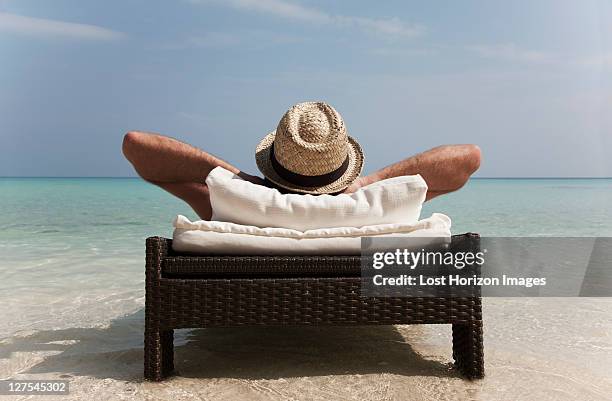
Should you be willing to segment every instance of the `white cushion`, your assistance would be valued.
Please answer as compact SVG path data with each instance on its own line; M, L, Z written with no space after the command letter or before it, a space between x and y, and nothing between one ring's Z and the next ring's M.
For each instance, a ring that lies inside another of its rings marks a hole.
M340 227L300 231L283 228L263 228L216 221L191 221L181 214L174 219L173 249L180 252L226 255L359 255L361 248L361 237L392 237L403 238L407 237L420 238L419 246L433 245L450 239L450 218L442 214L436 213L430 217L411 224L406 223L382 224L357 228L349 227Z
M278 190L246 181L220 166L210 172L206 180L209 190L212 209L212 220L224 221L260 227L282 227L302 231L319 228L344 227L360 227L369 225L393 223L412 224L418 221L427 190L427 186L421 175L401 176L383 180L361 188L352 194L324 195L282 194Z

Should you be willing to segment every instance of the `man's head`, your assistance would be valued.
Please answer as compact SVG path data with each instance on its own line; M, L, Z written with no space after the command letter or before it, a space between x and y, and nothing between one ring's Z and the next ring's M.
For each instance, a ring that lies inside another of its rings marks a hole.
M335 193L342 191L358 178L362 170L364 157L360 145L348 134L341 116L334 108L324 102L306 102L297 104L287 111L280 121L276 130L270 133L261 141L256 150L256 159L258 167L266 179L281 187L293 192L314 194Z

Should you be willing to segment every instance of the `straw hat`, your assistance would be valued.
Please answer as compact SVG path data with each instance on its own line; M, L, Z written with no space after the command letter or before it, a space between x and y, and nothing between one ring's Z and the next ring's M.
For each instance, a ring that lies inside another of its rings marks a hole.
M336 193L345 189L359 176L362 170L364 157L361 147L353 138L348 135L341 116L334 108L324 102L305 102L297 104L287 111L280 121L276 130L266 135L256 148L256 162L259 169L266 178L278 186L294 192L314 194Z

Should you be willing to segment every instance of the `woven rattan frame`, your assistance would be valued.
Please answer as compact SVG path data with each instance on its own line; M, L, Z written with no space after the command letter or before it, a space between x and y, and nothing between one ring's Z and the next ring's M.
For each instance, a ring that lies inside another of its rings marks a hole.
M457 368L467 378L482 378L484 374L481 299L477 297L447 298L363 298L360 292L359 257L328 257L260 256L256 257L210 256L190 256L177 254L172 251L170 238L152 237L146 240L146 290L144 356L144 374L146 379L159 381L173 372L173 330L183 328L223 327L255 325L382 325L405 324L453 324L453 357ZM479 250L479 236L475 234L453 236L451 247L454 251ZM343 276L327 274L336 265ZM224 266L230 273L224 276ZM240 265L245 273L240 275Z

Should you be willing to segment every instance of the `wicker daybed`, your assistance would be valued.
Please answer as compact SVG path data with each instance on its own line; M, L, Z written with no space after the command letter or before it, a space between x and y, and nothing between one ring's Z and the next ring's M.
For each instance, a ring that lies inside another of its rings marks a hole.
M260 325L271 326L294 325L383 325L406 324L452 324L452 343L455 366L466 377L471 379L484 377L481 301L479 296L459 297L371 298L361 297L360 256L197 256L176 253L172 249L172 240L159 237L151 237L146 240L146 291L144 357L144 377L149 380L160 381L173 372L173 329ZM480 243L478 234L465 234L452 237L450 248L454 252L477 251Z

